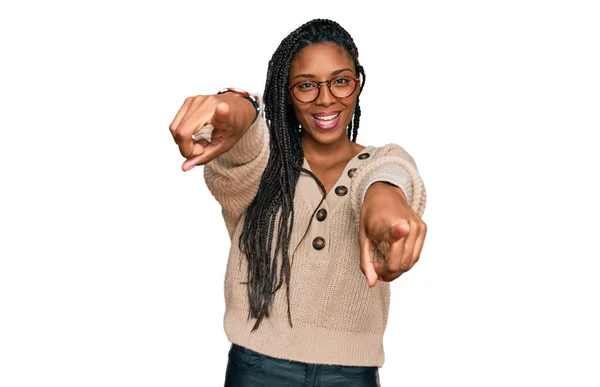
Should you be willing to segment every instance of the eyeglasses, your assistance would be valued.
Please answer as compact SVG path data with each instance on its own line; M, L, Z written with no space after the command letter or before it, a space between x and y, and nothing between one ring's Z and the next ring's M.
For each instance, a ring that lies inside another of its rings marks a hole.
M352 95L360 82L360 79L346 76L342 76L338 77L335 77L327 81L320 82L309 80L304 80L287 87L294 97L301 103L309 103L314 101L319 97L321 89L321 84L326 83L331 94L338 99L346 98Z

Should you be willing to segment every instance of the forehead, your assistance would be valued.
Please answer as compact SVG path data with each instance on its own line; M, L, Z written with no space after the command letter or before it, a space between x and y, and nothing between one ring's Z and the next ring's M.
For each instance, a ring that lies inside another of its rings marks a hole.
M354 69L354 64L352 59L345 49L333 43L320 43L318 44L311 44L301 50L292 61L290 69L290 76L293 77L297 74L329 75L333 71L344 68L349 68Z

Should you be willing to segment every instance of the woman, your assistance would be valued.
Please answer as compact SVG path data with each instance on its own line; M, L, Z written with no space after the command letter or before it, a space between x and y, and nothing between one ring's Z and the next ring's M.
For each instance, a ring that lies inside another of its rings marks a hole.
M283 40L270 61L263 99L236 89L223 90L218 95L188 97L169 127L185 161L182 167L186 171L203 164L205 179L210 190L222 207L224 219L232 241L225 281L226 306L225 329L232 346L226 373L226 386L378 386L378 369L384 361L382 340L389 309L389 283L412 267L419 258L427 228L421 219L426 200L425 190L412 157L399 146L391 144L381 147L359 145L356 141L361 112L358 98L364 86L365 72L358 60L358 51L349 33L333 21L317 19L302 25ZM209 137L198 138L198 129L208 124L214 127Z

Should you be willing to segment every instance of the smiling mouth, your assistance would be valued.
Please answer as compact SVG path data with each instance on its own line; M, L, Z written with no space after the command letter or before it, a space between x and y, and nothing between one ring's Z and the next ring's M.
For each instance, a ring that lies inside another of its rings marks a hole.
M338 112L336 113L331 115L323 116L313 115L313 117L317 120L325 122L328 122L340 116L340 112Z
M331 129L335 127L339 121L341 112L336 112L338 113L327 115L313 115L313 117L317 126L321 129Z

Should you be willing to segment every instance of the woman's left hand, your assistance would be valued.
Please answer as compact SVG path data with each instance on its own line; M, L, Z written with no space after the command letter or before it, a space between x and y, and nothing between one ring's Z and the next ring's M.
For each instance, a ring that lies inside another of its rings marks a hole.
M375 286L378 278L384 281L392 281L413 267L419 259L428 227L417 214L410 208L403 190L399 188L384 182L377 182L369 187L365 196L361 210L359 232L360 232L361 268L366 275L369 287ZM375 249L381 241L389 243L389 247L384 262L375 262Z

